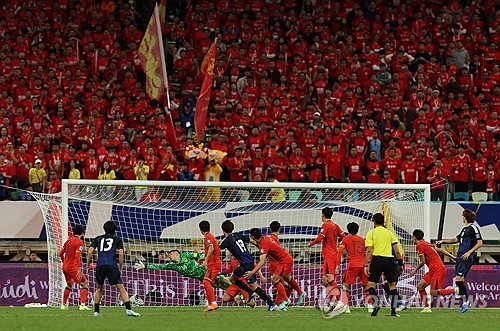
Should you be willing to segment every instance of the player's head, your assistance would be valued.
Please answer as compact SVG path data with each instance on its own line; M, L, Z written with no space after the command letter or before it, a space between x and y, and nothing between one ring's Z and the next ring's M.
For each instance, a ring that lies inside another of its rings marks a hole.
M322 209L322 220L324 221L331 218L333 214L333 210L329 207L326 207Z
M234 230L234 224L229 220L227 220L223 222L221 226L222 230L225 234L229 234L233 232Z
M199 223L199 228L202 233L210 232L210 223L208 221L204 220Z
M168 256L171 261L178 262L180 261L180 256L181 252L180 251L175 249L168 252Z
M358 223L352 222L347 225L347 227L348 233L353 235L358 233L359 227Z
M476 214L474 211L467 209L465 209L462 214L464 223L469 224L471 224L475 222L476 218Z
M273 232L279 232L280 230L281 224L277 221L275 220L271 222L269 226L272 233Z
M117 227L115 222L111 220L104 223L103 228L106 234L114 234L116 230Z
M373 215L373 220L375 225L379 225L383 226L385 222L384 215L380 213L377 213Z
M262 238L262 233L260 229L258 228L252 228L250 231L250 237L255 240L258 241Z
M412 239L415 244L419 241L423 240L424 236L424 232L423 231L419 229L415 229L413 232L413 236Z
M83 235L84 231L84 229L82 225L75 225L72 230L73 231L73 235L75 236L79 236Z

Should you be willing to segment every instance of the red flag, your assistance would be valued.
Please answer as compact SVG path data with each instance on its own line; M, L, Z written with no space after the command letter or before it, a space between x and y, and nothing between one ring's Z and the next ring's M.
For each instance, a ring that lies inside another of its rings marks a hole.
M204 136L205 130L208 106L209 106L212 83L216 52L216 42L214 41L207 53L201 66L201 70L205 75L200 92L196 105L195 120L195 128L198 141L201 142Z
M161 29L163 29L165 28L166 18L166 10L167 0L160 0L158 4L159 14L160 21L160 25Z
M169 144L172 148L175 151L177 144L177 140L173 122L172 116L170 111L167 111L166 114L165 118L167 127L166 136L167 139Z
M138 50L138 54L141 61L141 65L146 75L146 93L152 98L158 100L165 94L168 83L165 62L163 43L160 24L158 5L155 6L154 14L152 15L146 31Z

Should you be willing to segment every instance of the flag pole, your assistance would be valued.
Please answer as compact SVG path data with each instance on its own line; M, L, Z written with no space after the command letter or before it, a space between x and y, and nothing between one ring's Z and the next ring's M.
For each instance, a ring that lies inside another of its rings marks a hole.
M167 100L167 107L169 110L171 106L168 88L168 77L166 69L166 64L164 52L163 39L161 28L159 23L157 26L157 31L159 38L160 56L162 63L162 72L165 84L165 88L167 92L166 94ZM158 3L156 3L154 13L156 20L158 23L160 22Z

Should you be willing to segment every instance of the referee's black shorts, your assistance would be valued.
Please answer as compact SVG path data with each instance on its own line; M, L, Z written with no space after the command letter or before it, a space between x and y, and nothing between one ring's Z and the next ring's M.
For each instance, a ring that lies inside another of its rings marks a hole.
M394 262L394 257L389 257L373 256L371 261L369 270L370 274L368 278L370 282L378 283L383 272L384 273L386 280L390 283L396 282L399 276L397 266Z

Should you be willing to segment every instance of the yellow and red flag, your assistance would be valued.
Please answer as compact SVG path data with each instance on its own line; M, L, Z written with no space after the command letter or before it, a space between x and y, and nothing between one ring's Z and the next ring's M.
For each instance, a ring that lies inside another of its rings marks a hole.
M198 141L201 142L204 137L206 122L208 108L210 100L211 91L213 79L213 73L215 64L216 50L216 42L214 41L211 46L206 55L203 61L200 70L205 74L204 78L198 99L196 104L195 121L195 128Z
M159 11L160 25L161 29L163 29L165 28L166 18L166 8L167 0L159 0L158 7Z
M138 50L138 54L146 77L146 93L153 99L159 100L166 92L168 87L168 83L162 37L161 31L158 4L156 6Z

